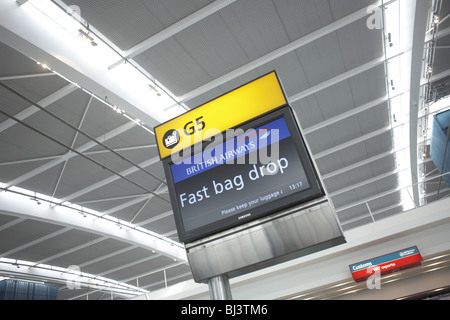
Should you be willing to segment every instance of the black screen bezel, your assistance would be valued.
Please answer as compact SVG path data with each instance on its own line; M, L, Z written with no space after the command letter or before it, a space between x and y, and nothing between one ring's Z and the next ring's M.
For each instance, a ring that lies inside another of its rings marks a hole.
M310 201L325 195L321 182L312 161L299 129L295 118L290 106L286 105L256 118L250 120L235 127L245 130L252 128L256 128L275 120L284 117L291 136L295 143L295 147L310 185L310 188L296 192L282 198L273 200L262 206L252 208L250 217L239 221L238 216L245 215L245 212L237 215L228 216L218 221L200 227L192 230L186 231L184 227L182 214L178 202L178 196L175 191L175 185L173 181L171 167L173 163L170 156L163 160L163 164L165 172L175 220L179 239L182 242L187 243L192 242L249 222L272 214L284 209ZM194 149L199 150L192 145L190 155L194 155ZM208 143L203 143L202 150L207 147ZM221 134L225 135L225 132Z

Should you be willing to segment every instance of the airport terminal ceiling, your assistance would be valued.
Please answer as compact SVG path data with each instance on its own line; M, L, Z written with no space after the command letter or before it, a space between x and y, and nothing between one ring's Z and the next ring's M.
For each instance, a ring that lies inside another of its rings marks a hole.
M291 106L298 116L300 126L344 232L390 217L448 196L450 191L429 154L432 116L449 108L450 62L447 57L450 43L450 1L395 0L391 1L353 0L151 0L115 1L61 0L4 0L0 5L0 197L0 276L49 281L60 286L59 299L124 299L154 291L192 278L181 244L178 239L163 169L158 153L153 130L155 126L273 70L277 72ZM74 290L66 285L81 273L82 289Z

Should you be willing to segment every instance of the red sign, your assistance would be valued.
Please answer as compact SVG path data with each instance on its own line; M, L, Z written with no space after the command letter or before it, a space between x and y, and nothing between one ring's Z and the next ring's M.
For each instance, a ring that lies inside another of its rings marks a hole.
M398 251L374 258L356 263L349 266L350 270L355 281L360 282L365 280L378 271L382 275L388 274L420 265L423 259L417 247L414 246Z

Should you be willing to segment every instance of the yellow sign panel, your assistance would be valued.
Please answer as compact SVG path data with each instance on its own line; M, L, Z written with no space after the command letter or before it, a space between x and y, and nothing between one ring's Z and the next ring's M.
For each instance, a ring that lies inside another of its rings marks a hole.
M237 125L276 108L288 104L275 72L270 73L232 91L160 125L155 128L155 132L159 151L161 159L201 141L211 137L219 132L222 132Z

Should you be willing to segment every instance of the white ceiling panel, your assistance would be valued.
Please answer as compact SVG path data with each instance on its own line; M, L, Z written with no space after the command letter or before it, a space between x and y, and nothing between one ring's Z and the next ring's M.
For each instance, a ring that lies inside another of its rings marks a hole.
M310 96L298 101L291 104L296 113L301 126L304 129L311 127L311 126L321 122L325 119L321 109L318 104L317 100L315 96Z
M313 86L329 79L346 71L345 68L344 63L339 44L339 41L336 33L331 33L311 43L296 50L296 52L299 57L300 62L310 85Z
M276 18L273 13L278 10L274 2L270 0L251 0L247 1L238 1L220 11L217 15L221 15L223 22L214 15L210 17L212 22L226 33L230 32L247 59L240 61L239 66L264 55L288 43L290 39L288 37L281 17ZM220 37L221 33L215 33L220 36L213 42L220 42L225 41L225 46L227 43L227 37ZM230 46L230 52L224 52L225 56L232 57L236 55L233 50L233 46ZM209 20L206 19L197 25L201 25ZM223 47L219 45L214 50L219 50ZM239 62L239 55L234 59L234 61ZM232 63L227 65L233 67ZM220 23L224 23L223 27ZM228 51L228 49L223 50Z
M383 64L381 64L365 72L356 75L348 80L351 89L352 95L353 100L356 106L360 106L365 104L369 102L383 97L387 95L386 87L386 83L383 81L374 81L374 79L380 79L384 78L385 69Z
M170 38L139 55L134 60L162 83L172 92L178 96L184 94L211 80L206 72L198 64L194 57L190 56L177 40ZM170 73L165 72L170 69Z
M239 43L232 33L230 33L228 25L219 14L214 14L174 36L176 41L194 61L193 67L197 67L203 70L207 76L207 82L237 67L250 61L247 54L243 50ZM189 78L190 74L185 74L183 78ZM211 50L201 50L206 47Z
M352 97L351 89L349 85L348 81L343 81L327 88L315 94L316 100L325 120L333 117L344 112L353 109L355 106Z
M364 18L342 28L336 32L337 34L345 68L349 70L368 62L379 57L383 56L383 36L375 29L367 29L367 18Z
M280 1L274 1L280 18L282 20L290 40L295 40L328 24L333 22L333 18L329 2L328 0L306 1L282 0Z
M337 208L337 215L340 222L344 230L347 230L362 225L373 222L373 221L370 215L370 212L365 203L359 204L352 206L349 208Z
M332 0L334 1L329 1L332 14L334 18L335 19L339 19L350 14L351 13L357 10L362 8L366 8L370 5L374 3L374 1L372 0L364 0L356 2L352 0Z
M0 245L0 249L2 256L9 251L17 252L31 242L39 239L53 233L64 229L60 226L31 220L26 220L11 227L1 232L2 241Z

